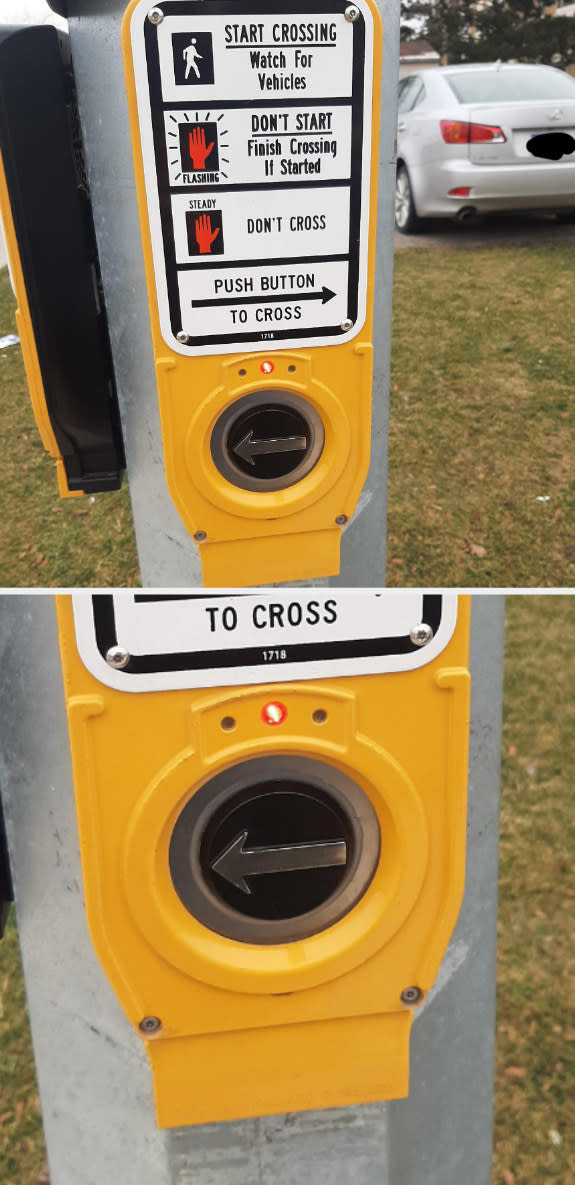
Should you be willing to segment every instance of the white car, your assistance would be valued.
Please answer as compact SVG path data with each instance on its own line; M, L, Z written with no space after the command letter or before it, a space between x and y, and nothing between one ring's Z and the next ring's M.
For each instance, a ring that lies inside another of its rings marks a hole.
M429 68L404 77L399 86L395 219L397 230L407 234L419 229L422 219L444 217L464 218L480 213L527 210L575 210L575 152L553 161L533 157L527 145L539 133L562 132L575 137L575 78L550 66L496 63Z

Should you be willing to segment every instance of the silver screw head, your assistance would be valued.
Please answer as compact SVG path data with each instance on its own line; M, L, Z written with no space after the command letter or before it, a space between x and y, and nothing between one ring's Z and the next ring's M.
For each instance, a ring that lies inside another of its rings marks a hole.
M176 336L178 341L182 344L187 344L189 341L189 335L184 331L179 331Z
M106 656L106 662L115 669L122 669L126 667L130 661L131 655L123 646L115 645L108 649Z
M433 639L433 630L427 623L420 623L410 631L410 638L413 644L420 647L427 645Z
M353 321L348 318L343 321L340 326L342 331L345 332L349 331L353 326Z
M207 533L201 530L194 533L194 539L198 542L204 541L207 537Z
M157 1033L162 1027L161 1021L158 1017L150 1016L145 1016L139 1024L140 1031L147 1034Z
M410 986L402 991L401 996L401 1001L405 1004L412 1006L417 1004L423 999L423 992L418 986Z
M155 25L159 25L164 19L164 14L162 10L158 7L153 7L148 13L148 19L151 23Z
M346 9L344 15L346 20L352 23L358 20L360 13L358 8L354 5L349 5Z
M348 516L344 514L340 514L336 516L335 521L337 525L342 526L346 524L348 520Z

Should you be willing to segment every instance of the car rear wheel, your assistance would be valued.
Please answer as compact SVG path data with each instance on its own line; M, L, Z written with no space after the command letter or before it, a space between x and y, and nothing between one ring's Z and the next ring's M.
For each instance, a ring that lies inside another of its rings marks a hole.
M397 171L395 194L395 224L398 231L404 234L411 234L423 228L423 221L418 216L415 208L409 176L405 165L400 165Z

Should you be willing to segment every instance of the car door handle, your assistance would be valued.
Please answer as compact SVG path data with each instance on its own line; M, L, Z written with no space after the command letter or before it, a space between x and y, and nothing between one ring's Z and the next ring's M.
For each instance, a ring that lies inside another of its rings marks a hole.
M403 131L406 130L406 126L407 126L405 122L402 122L398 124L398 129L399 131Z

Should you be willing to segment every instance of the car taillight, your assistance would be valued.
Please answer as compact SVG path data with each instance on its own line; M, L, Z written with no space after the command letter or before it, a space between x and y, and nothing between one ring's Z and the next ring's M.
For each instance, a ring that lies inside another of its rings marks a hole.
M506 137L500 127L452 120L441 120L440 125L441 132L444 142L454 144L487 142L498 143L506 142Z
M469 139L471 143L478 142L486 142L501 143L506 142L506 138L501 128L497 126L493 126L470 123L469 127L470 131Z
M443 138L446 143L467 143L469 138L469 123L460 121L447 121L443 120L440 124L441 132Z

